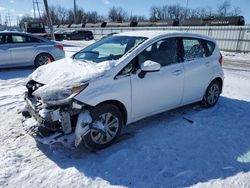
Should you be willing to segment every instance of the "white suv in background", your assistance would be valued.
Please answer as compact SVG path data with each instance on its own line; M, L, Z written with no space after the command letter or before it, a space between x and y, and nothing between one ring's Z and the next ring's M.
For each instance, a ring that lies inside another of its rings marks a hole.
M171 33L155 31L139 31L117 34L100 40L75 54L72 58L60 60L37 69L28 79L26 97L27 104L26 109L23 113L26 117L31 116L35 117L42 135L44 129L64 134L76 134L76 145L83 141L87 147L97 149L105 148L114 142L125 125L155 114L201 100L206 107L214 106L218 100L222 90L223 82L222 57L214 40L206 36L188 33Z

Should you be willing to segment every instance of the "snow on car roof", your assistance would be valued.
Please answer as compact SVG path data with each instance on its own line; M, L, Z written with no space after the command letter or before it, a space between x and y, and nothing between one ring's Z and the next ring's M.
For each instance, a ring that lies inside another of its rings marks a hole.
M150 30L142 30L140 31L133 31L125 32L117 34L114 35L119 36L130 36L145 37L149 38L149 39L161 36L166 36L179 35L189 37L193 37L202 38L208 40L215 41L209 37L205 35L197 34L199 33L182 32L164 31L154 30L148 31Z

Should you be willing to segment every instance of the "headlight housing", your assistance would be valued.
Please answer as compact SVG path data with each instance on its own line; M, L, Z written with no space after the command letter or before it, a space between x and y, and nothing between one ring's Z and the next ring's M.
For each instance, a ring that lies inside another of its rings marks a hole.
M78 86L72 87L71 92L72 90L72 94L77 94L81 92L83 90L88 86L88 83L85 83L85 84Z

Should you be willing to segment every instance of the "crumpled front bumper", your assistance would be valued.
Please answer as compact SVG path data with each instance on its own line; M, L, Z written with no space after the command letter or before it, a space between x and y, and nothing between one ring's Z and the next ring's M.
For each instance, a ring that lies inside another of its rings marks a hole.
M58 124L56 121L57 111L59 111L59 109L55 110L47 111L47 113L42 116L41 115L39 112L43 109L41 109L38 108L38 104L35 98L31 98L28 96L28 92L25 92L25 96L24 98L26 102L25 111L27 111L31 117L32 117L38 122L40 126L43 126L49 129L54 130L55 130Z
M26 103L25 110L31 116L39 123L39 126L42 126L50 130L55 131L61 130L62 131L66 134L68 134L72 132L71 121L71 115L73 115L73 112L68 109L64 109L60 107L51 108L47 108L41 107L43 105L37 101L35 97L29 97L28 92L25 92L25 99Z

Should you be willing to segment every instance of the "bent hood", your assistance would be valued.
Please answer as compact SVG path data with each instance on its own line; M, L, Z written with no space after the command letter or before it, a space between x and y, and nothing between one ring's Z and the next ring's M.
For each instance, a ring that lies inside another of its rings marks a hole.
M75 60L71 58L64 58L66 59L59 60L54 62L40 67L30 75L28 80L32 79L38 82L46 85L51 84L55 85L62 84L64 85L68 83L70 85L75 82L83 82L103 75L105 72L113 67L115 63L115 61L107 61L96 64L94 63L89 63Z
M64 58L66 59L59 60L49 64L40 67L30 75L27 81L34 80L39 83L43 84L45 85L41 87L34 92L35 95L39 96L45 100L57 100L62 99L70 95L70 91L69 88L80 85L87 81L95 79L104 75L106 71L110 69L114 66L116 61L105 61L97 64L93 63L84 62L75 60L71 58Z

